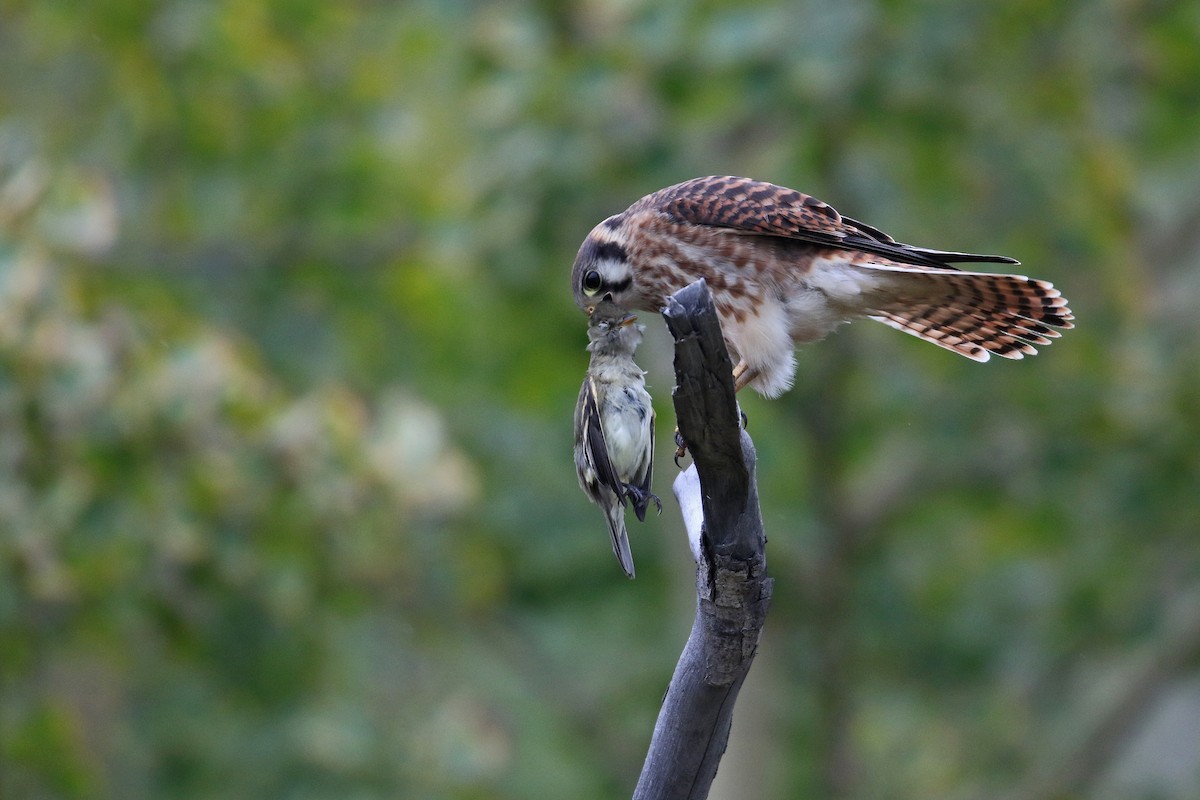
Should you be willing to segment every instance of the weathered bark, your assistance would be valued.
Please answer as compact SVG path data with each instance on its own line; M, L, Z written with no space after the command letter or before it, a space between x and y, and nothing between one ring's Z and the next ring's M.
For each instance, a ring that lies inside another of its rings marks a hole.
M695 463L676 480L674 488L698 558L697 581L698 602L694 625L666 693L634 799L705 799L728 741L734 704L757 649L770 598L772 581L766 576L765 543L754 474L755 454L752 441L742 429L732 381L732 367L709 290L701 280L671 296L663 315L675 340L676 385L673 395L679 429Z

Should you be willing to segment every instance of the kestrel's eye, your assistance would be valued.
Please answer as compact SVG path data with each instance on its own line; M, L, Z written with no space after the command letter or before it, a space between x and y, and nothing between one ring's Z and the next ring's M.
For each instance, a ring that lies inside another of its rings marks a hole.
M600 274L595 270L590 270L583 276L582 287L585 294L589 296L595 295L599 290L602 284L602 280Z

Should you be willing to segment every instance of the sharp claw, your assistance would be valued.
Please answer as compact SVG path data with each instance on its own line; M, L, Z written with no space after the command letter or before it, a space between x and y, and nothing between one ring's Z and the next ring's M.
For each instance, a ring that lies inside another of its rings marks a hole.
M742 430L748 430L748 417L745 412L739 408L739 412Z
M679 463L679 459L684 457L687 453L687 447L677 427L674 433L674 439L677 446L674 456L674 461L677 468L682 469L681 465Z

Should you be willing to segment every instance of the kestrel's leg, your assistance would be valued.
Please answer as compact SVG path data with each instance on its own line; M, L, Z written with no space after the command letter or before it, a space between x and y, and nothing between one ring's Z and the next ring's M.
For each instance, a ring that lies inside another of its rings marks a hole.
M741 361L733 368L733 376L735 384L735 392L740 391L755 379L758 375L757 371L751 370L748 366L745 361Z
M738 365L734 367L733 374L735 385L735 393L740 391L752 382L758 376L758 372L750 369L744 361L740 361ZM748 428L748 418L744 411L741 410L739 405L739 413L741 421L741 426L744 430Z

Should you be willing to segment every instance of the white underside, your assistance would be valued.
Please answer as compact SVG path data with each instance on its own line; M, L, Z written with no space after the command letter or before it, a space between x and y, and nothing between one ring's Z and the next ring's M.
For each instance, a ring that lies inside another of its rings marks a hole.
M878 301L883 282L879 272L841 262L817 259L801 282L776 293L769 293L740 324L732 320L725 321L726 336L736 353L758 377L750 386L770 398L781 394L793 384L795 365L794 346L820 341L842 324L861 316Z
M625 482L632 482L643 471L651 446L650 420L647 415L641 417L633 407L624 402L623 392L615 391L609 394L600 410L609 457L621 480ZM648 395L642 399L646 409L650 409L650 399Z
M605 359L598 359L592 363L593 380L602 387L599 412L610 461L622 482L633 482L643 472L652 451L652 403L642 381L642 372L635 367L631 368L625 363L614 363Z

